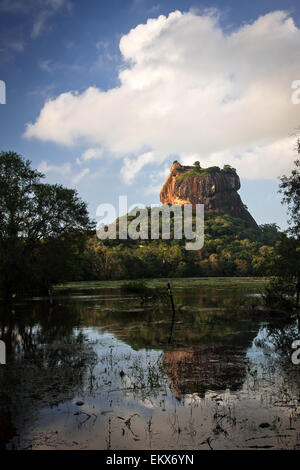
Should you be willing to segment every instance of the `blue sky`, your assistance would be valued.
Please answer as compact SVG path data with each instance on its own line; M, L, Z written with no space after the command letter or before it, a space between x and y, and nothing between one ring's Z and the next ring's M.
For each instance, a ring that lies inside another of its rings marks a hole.
M295 157L291 136L300 121L300 108L292 104L290 98L292 81L299 79L300 14L299 1L218 1L214 2L126 0L99 1L53 0L0 0L0 79L7 83L7 103L0 106L1 149L17 151L30 160L45 173L48 182L58 182L77 189L89 206L92 218L99 203L117 203L118 196L126 194L130 203L159 203L159 190L174 159L187 163L200 160L204 166L229 163L236 167L241 177L241 197L258 223L276 223L286 229L286 209L280 205L277 176L289 171Z

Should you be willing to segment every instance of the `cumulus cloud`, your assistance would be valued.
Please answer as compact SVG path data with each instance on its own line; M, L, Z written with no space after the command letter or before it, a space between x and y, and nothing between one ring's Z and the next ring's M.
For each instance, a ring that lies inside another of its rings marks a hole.
M104 91L92 86L82 93L67 91L45 103L36 121L28 124L25 133L26 137L72 146L85 143L88 148L98 146L125 160L121 173L126 182L130 183L146 164L169 160L176 154L184 164L197 160L208 165L232 163L243 177L253 178L272 178L288 170L294 157L293 140L289 135L300 123L300 108L291 103L291 82L299 77L300 30L289 15L282 11L275 11L260 17L255 21L228 32L220 26L217 11L199 15L194 12L183 13L176 11L166 16L162 15L137 26L120 39L120 49L124 62L119 74L120 86Z

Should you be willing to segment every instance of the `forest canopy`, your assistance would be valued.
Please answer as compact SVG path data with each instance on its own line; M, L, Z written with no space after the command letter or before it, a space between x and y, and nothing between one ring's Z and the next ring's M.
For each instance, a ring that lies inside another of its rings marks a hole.
M81 272L78 272L77 280L134 279L160 277L219 276L267 276L271 274L272 259L275 245L281 239L281 234L276 224L265 224L255 228L250 228L245 221L225 214L205 213L204 247L198 251L189 251L185 249L185 240L117 240L109 240L101 241L95 236L90 237L81 258Z

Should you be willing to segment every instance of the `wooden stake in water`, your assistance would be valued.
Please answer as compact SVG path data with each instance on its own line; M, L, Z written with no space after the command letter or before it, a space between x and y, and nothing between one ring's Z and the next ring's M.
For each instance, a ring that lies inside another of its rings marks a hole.
M169 339L168 341L169 345L171 343L173 331L175 319L175 308L174 303L173 296L171 288L170 283L168 283L168 292L171 302L172 310L173 314L172 317L172 321L171 325Z
M172 309L173 315L175 315L175 308L174 303L173 296L171 288L170 283L168 283L168 293L170 297Z

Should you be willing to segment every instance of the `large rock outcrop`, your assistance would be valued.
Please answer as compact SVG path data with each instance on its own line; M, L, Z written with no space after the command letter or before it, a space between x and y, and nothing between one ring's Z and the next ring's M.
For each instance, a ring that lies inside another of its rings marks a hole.
M174 162L170 170L170 172L160 191L160 201L164 204L174 204L178 205L191 204L194 206L197 204L204 204L205 211L211 211L225 214L245 220L251 227L257 227L256 222L246 208L237 192L240 188L240 180L235 170L228 166L222 170L218 167L214 167L203 169L193 166L183 166L178 162Z

